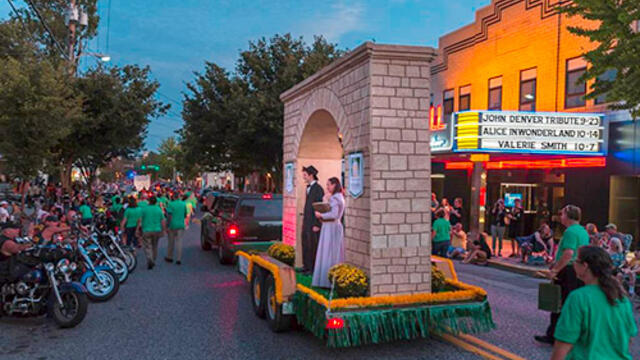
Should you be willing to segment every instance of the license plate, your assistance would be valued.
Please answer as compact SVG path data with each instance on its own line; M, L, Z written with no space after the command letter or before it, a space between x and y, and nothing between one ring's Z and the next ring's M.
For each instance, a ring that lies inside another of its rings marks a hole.
M294 313L294 307L293 302L286 302L282 304L282 311L283 315L293 315Z
M248 265L249 263L248 259L243 256L238 256L238 271L246 276L248 273Z

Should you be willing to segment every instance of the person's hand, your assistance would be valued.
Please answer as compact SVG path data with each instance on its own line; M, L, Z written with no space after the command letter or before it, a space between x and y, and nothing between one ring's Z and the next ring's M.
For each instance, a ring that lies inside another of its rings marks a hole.
M315 214L316 218L320 219L322 218L322 214L320 212L316 211L315 210Z
M551 268L545 275L548 279L552 280L557 279L557 275L558 273L555 269Z
M313 226L312 229L313 232L319 232L320 230L321 229L317 226Z

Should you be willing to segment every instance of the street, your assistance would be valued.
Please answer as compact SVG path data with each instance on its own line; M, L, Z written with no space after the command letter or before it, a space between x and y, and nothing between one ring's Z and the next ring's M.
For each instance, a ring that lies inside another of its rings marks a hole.
M257 318L252 312L248 292L248 285L233 267L220 265L213 253L200 250L198 241L199 225L195 224L188 230L182 266L178 266L161 261L153 271L146 270L143 254L139 254L139 266L113 299L105 303L91 303L86 319L76 329L58 330L50 319L0 319L0 355L4 359L179 359L300 359L342 358L357 359L385 358L410 359L475 359L479 357L443 341L426 339L349 349L329 349L309 333L299 330L274 335L268 328L266 322ZM531 336L544 330L547 323L547 314L536 310L537 280L499 270L455 263L461 280L481 286L488 291L497 329L491 333L478 335L479 338L529 359L548 359L551 348L535 344ZM165 239L159 256L164 257L166 244ZM636 354L640 352L637 341L634 348Z

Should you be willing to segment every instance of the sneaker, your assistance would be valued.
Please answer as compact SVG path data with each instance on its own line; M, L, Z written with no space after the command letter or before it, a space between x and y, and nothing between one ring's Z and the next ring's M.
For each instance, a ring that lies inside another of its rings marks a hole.
M169 263L173 263L173 259L169 258L170 257L165 257L164 260Z
M174 263L177 265L181 265L181 260L180 262L179 260Z
M148 262L148 267L147 265L148 270L154 269L152 268L155 266L154 262L150 262L152 261Z
M552 345L554 344L554 339L546 335L535 335L534 338L537 341L541 343Z

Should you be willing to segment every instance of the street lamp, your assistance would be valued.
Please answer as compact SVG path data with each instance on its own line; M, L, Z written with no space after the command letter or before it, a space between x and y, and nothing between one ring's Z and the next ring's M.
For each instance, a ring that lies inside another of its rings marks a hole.
M78 56L92 56L98 59L103 62L107 62L111 61L111 57L108 55L99 53L91 52L83 52Z

